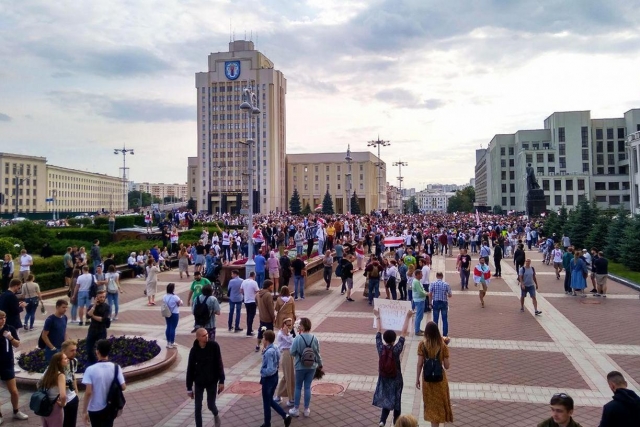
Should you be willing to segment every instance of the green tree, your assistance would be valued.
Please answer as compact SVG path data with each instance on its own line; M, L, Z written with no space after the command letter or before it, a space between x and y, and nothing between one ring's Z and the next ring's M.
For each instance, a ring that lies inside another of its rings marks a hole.
M153 203L162 203L161 199L157 197L153 197L152 195L148 193L142 192L142 205L140 204L141 196L141 191L130 191L128 194L128 205L130 208L137 207L139 208L144 207L149 207Z
M575 210L569 216L564 231L570 238L572 243L576 249L583 248L585 247L589 233L593 225L593 217L590 203L586 200L581 200Z
M624 230L623 238L619 240L619 250L620 252L619 257L623 264L631 270L634 271L640 271L640 258L637 254L638 243L640 243L640 217L636 216L630 220L627 220L627 224Z
M362 214L361 213L359 201L355 191L354 191L352 196L351 199L350 206L351 214L358 215Z
M568 219L568 212L566 206L562 205L558 215L558 223L557 228L555 232L559 235L566 234L566 230L565 229Z
M550 234L556 233L559 237L558 230L559 216L556 212L552 211L548 211L546 218L544 222L544 229L545 233Z
M187 209L192 210L190 211L196 212L196 201L192 198L190 198L187 203Z
M619 262L622 254L621 245L623 242L626 228L630 221L628 217L628 212L624 210L621 206L616 213L616 215L612 218L608 228L606 243L604 250L606 257L615 262ZM637 244L639 242L633 242Z
M308 202L302 211L302 215L309 215L311 213L311 209L309 204Z
M325 214L330 214L328 215L334 214L333 202L330 194L328 189L326 190L322 204L322 213Z
M589 250L592 247L596 247L599 251L603 251L606 246L609 227L611 220L610 216L604 214L600 214L592 228L587 237L586 246Z
M408 214L420 213L419 212L419 208L417 204L415 196L411 196L409 199L404 202L404 212Z
M493 213L499 215L503 214L503 210L501 206L499 205L494 205L493 209Z
M297 188L295 188L289 202L289 207L290 213L294 215L298 215L300 214L302 210L300 198Z
M447 211L448 213L459 212L471 212L474 210L475 196L475 190L472 186L468 186L455 192L454 196L450 197L448 201Z

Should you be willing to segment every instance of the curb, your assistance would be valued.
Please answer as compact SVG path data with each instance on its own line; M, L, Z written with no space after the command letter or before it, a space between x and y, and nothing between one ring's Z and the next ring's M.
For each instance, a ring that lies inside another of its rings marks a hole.
M609 273L609 278L610 278L616 282L628 287L639 292L640 292L640 284L638 284L634 282L616 275L610 274Z

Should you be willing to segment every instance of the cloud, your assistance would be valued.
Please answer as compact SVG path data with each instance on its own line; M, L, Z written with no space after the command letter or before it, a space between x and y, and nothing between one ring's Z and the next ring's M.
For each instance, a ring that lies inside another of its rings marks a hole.
M305 89L311 89L312 91L319 92L325 94L335 94L339 92L338 88L335 84L325 81L319 80L305 74L298 74L293 77L290 81L295 87L295 91L305 91Z
M178 122L195 120L195 107L184 104L178 104L156 99L115 98L107 95L93 94L74 91L54 91L49 93L50 99L65 109L89 111L97 115L113 120L125 122L144 122L148 123L159 122Z
M8 122L12 121L12 118L6 114L0 113L0 122Z
M399 108L418 109L426 109L433 110L441 108L446 105L446 101L439 99L431 99L421 100L417 94L401 88L390 89L385 89L378 92L374 95L374 98L381 102L385 102Z

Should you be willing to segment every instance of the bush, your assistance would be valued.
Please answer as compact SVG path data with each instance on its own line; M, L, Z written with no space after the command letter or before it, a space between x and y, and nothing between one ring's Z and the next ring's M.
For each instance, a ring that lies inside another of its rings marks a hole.
M94 219L93 224L97 227L107 226L108 229L108 217L106 216L95 216Z
M115 226L115 230L126 228L131 228L135 225L135 220L134 216L119 216L121 217L116 217Z
M14 259L19 255L20 251L24 245L22 241L16 238L10 237L0 237L0 257L4 257L5 254L11 254ZM17 243L18 247L15 246Z
M61 268L60 271L54 272L48 272L39 274L33 273L35 277L35 282L39 284L41 291L45 291L54 289L58 289L64 287L65 283L64 276L64 272Z
M70 226L74 227L82 225L85 226L92 224L92 219L90 218L71 218L67 220L67 222Z
M56 255L45 259L41 258L35 258L31 267L31 272L37 276L42 273L64 272L63 256L59 255Z
M87 250L93 245L93 241L96 239L100 240L101 245L105 245L111 241L111 233L107 230L102 230L91 228L59 228L54 231L57 239L64 239L81 240L89 243Z
M0 227L0 237L13 237L21 240L24 244L23 248L26 248L28 252L32 253L39 252L45 242L50 241L53 237L53 233L43 224L37 223L30 221L23 221L7 227Z
M85 247L85 249L91 248L92 242L82 240L68 239L55 239L50 242L50 246L52 249L55 255L65 255L67 247L71 247L75 246L80 247Z
M141 337L126 337L124 336L116 337L112 335L108 338L112 345L112 349L109 360L117 364L122 368L139 364L151 360L160 353L160 348L155 340L147 340ZM44 349L37 349L21 355L18 359L19 366L26 371L30 372L43 373L46 369L48 365L44 358ZM86 340L82 339L78 341L76 358L78 361L78 373L84 373L87 366Z

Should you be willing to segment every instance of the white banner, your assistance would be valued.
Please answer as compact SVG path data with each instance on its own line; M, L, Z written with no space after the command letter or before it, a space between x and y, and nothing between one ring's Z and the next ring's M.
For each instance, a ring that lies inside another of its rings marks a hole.
M411 310L411 301L391 300L378 298L374 298L374 308L378 309L381 321L381 330L388 330L401 331L403 327L408 311ZM374 323L373 327L377 329L376 320L374 317Z

